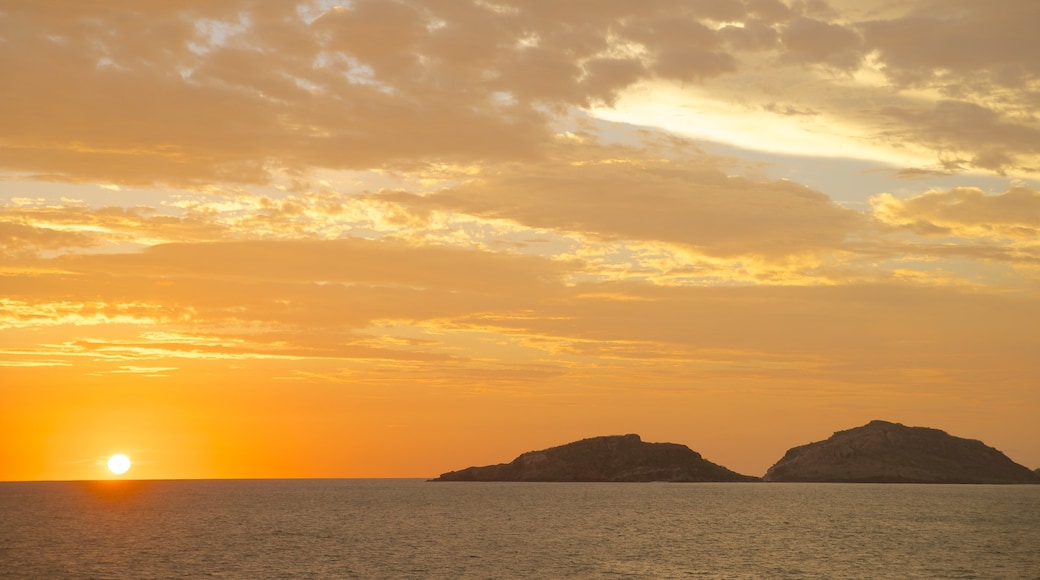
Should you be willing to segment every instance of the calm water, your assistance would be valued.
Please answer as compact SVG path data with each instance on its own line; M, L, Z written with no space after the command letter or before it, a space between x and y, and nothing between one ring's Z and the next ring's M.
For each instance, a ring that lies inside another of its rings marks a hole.
M1040 486L945 486L785 484L614 484L428 483L418 480L258 480L250 481L170 481L111 486L79 483L0 483L0 578L165 578L170 577L301 578L1040 578Z

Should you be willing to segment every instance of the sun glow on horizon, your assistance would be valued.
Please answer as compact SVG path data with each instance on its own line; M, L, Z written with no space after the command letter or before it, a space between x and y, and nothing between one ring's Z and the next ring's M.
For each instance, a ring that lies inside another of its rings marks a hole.
M117 475L125 474L131 468L131 460L126 454L115 454L108 459L107 466L110 472Z

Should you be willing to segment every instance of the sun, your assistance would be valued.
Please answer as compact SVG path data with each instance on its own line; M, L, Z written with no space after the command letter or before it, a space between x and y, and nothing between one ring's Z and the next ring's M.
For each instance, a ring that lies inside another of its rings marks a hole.
M129 469L131 465L130 458L124 454L115 454L108 459L107 465L109 470L114 474L120 475L126 473Z

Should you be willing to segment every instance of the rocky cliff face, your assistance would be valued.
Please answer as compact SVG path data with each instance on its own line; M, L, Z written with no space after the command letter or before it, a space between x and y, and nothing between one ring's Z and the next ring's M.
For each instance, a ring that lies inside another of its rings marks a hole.
M682 445L671 443L645 443L637 435L595 437L543 450L524 453L510 463L464 469L443 474L433 481L529 481L552 482L643 482L651 481L690 482L719 482L754 481L759 478L738 474L704 459L697 453Z
M1001 484L1040 483L1040 475L1014 462L1001 452L978 441L955 437L936 429L913 427L882 421L873 421L865 426L838 432L828 439L790 449L783 458L769 469L763 479L776 482L874 482L897 483L997 483Z

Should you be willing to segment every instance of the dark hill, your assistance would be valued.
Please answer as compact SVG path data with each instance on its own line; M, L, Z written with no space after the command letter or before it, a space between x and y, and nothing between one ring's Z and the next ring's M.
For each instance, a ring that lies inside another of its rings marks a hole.
M937 429L914 427L883 421L873 421L864 426L834 433L829 439L793 448L766 472L763 480L777 482L846 482L1007 484L1040 483L1040 476L980 441L955 437Z
M594 437L543 450L524 453L510 463L464 469L446 473L431 481L523 481L556 482L641 482L658 481L681 482L724 482L755 481L759 478L739 474L706 460L686 446L672 443L645 443L636 435Z

